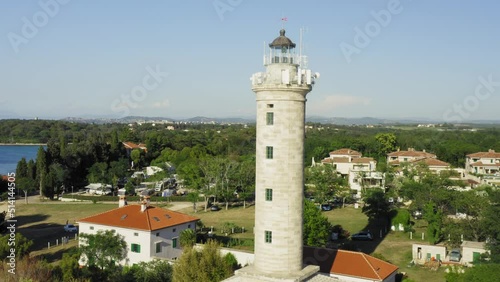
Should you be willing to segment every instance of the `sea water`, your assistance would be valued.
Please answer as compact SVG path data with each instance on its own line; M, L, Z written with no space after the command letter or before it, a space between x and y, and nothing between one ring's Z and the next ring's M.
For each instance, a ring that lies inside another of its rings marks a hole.
M18 162L24 157L27 162L31 159L36 160L37 153L40 146L38 145L0 145L0 175L7 175L8 173L15 172Z

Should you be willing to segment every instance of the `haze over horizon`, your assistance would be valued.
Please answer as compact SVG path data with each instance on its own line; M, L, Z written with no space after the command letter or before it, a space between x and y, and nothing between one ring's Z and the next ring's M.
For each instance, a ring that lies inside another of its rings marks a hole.
M299 46L300 41L299 28L304 27L303 53L308 56L310 69L321 74L308 98L307 116L356 118L367 117L401 119L411 117L458 122L472 120L500 120L500 37L496 36L500 23L497 13L500 3L492 0L478 2L389 0L335 1L274 1L270 2L235 0L141 2L133 1L113 1L40 0L36 1L0 1L0 59L2 63L0 74L4 79L0 86L1 117L35 118L151 116L181 118L198 116L215 117L249 117L255 115L255 98L249 78L253 73L263 71L262 60L264 45L277 37L282 26L286 29L286 35Z

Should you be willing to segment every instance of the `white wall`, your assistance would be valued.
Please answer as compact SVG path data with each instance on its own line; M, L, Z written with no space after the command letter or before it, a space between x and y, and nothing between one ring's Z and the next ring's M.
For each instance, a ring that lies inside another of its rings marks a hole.
M79 225L79 233L95 234L100 230L114 230L120 235L124 236L124 239L127 244L127 259L119 263L123 265L130 265L144 261L144 262L148 262L156 257L159 258L173 259L179 257L182 252L179 239L180 233L183 230L188 228L195 229L195 222L187 223L175 226L157 230L151 232L142 230L137 230L103 225L80 222ZM136 244L140 245L140 253L132 252L131 247L132 244ZM161 252L156 254L156 243L160 241L161 247ZM176 248L173 248L172 243L172 238L177 238L177 244ZM159 232L159 236L155 235Z
M430 253L431 259L433 256L436 260L437 259L439 254L439 259L444 262L446 255L446 247L442 246L429 245L421 244L412 244L412 257L417 264L421 264L425 263L427 258L427 254ZM418 249L419 248L421 248L421 255L419 258Z

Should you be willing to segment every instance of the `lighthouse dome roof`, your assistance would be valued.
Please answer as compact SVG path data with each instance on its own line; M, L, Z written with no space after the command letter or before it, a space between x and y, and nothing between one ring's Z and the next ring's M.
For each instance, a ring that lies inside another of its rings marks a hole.
M272 48L283 47L289 47L293 48L297 45L296 44L292 42L289 38L285 36L285 31L286 30L282 29L280 31L280 36L273 40L273 42L268 45Z

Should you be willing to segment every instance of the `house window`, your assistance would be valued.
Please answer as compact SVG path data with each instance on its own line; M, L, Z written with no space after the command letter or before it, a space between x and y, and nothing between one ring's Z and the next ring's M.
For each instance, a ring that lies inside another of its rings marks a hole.
M160 253L161 251L161 242L157 242L155 245L156 253Z
M265 231L265 242L268 243L272 243L272 231Z
M156 234L156 237L159 237L160 235L160 233L158 231Z
M188 224L188 228L191 228L191 224Z
M92 226L91 225L89 229L91 230L94 230L94 227Z
M266 117L266 124L269 125L273 125L274 123L274 113L272 112L267 112Z
M273 159L273 147L271 146L266 146L266 158L269 159Z
M172 241L172 248L177 248L177 238L173 238Z
M176 232L176 228L173 228L173 232L175 233Z
M138 236L140 235L136 232L135 231L134 236Z
M139 244L131 244L131 251L136 253L140 253L140 250L141 248Z
M267 104L267 108L274 108L274 104Z
M272 201L273 194L273 190L268 188L266 188L265 194L266 192L265 197L266 201Z

